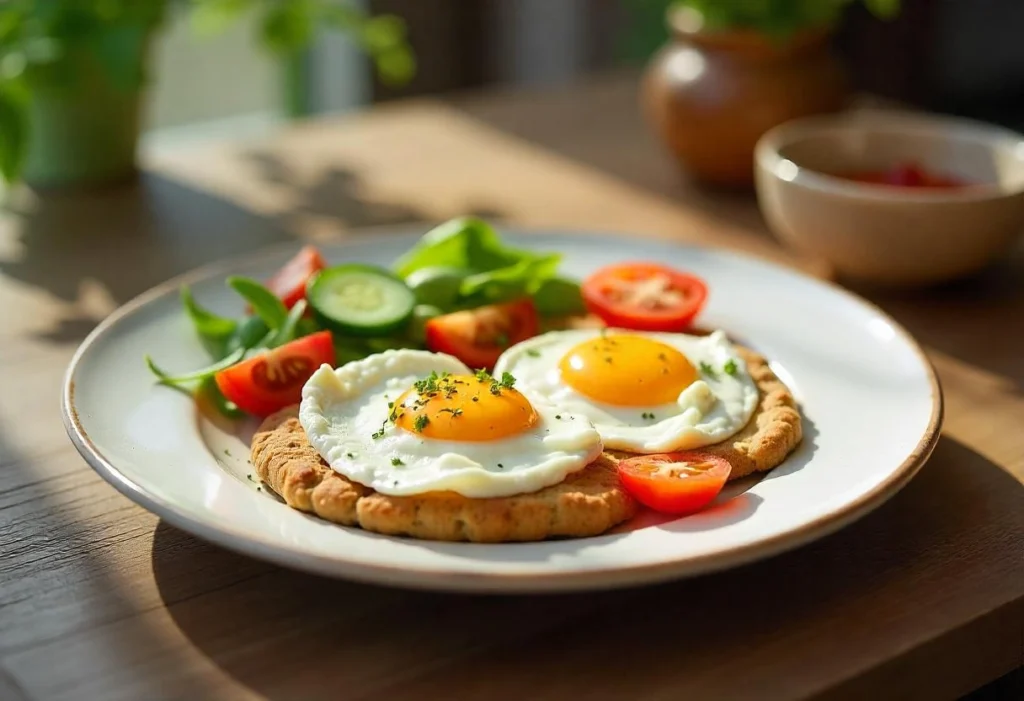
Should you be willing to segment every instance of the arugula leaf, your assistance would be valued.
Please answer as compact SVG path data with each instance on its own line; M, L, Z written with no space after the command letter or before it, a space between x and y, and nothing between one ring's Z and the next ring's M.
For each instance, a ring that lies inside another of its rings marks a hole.
M145 355L145 361L151 372L158 377L161 384L174 385L190 384L196 382L201 382L213 376L218 372L232 366L243 358L246 350L238 349L217 362L199 370L176 376L172 375L158 367L149 355Z
M181 301L204 347L211 356L218 359L222 358L227 354L229 342L237 330L238 324L235 320L217 315L200 306L194 299L189 286L182 286L180 292Z
M586 310L582 297L579 283L570 279L556 276L544 281L533 295L534 304L540 316L566 316L578 314L583 314Z
M228 284L251 305L256 314L262 319L270 330L277 330L284 324L288 316L288 310L280 299L260 283L250 278L239 276L232 276L227 279Z
M302 319L307 306L306 300L300 299L292 308L289 312L284 323L281 326L267 342L267 348L273 348L285 344L297 338L297 332L299 323Z
M260 316L249 316L238 327L228 344L228 351L233 351L241 348L245 350L256 347L263 339L268 337L272 332Z
M225 397L212 376L204 379L200 385L197 395L201 398L207 401L221 414L226 417L233 419L244 418L247 414L236 405Z

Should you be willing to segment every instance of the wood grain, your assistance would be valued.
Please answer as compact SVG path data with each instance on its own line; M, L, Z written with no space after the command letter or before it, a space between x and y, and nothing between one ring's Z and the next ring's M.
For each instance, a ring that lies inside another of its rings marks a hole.
M358 226L431 222L469 211L523 224L619 231L731 247L821 275L817 263L792 258L766 234L750 196L695 191L656 147L638 118L631 77L615 77L568 91L395 104L369 114L302 125L259 143L224 143L148 155L148 170L136 186L102 192L41 198L18 194L12 211L0 215L0 546L0 699L272 698L509 698L954 698L1024 663L1024 264L1020 254L980 278L925 293L894 295L865 292L918 336L938 369L947 399L946 429L933 457L908 487L875 513L816 544L735 571L644 589L576 596L480 597L416 593L321 579L229 553L174 529L119 496L88 468L66 439L56 407L63 371L78 341L103 315L150 285L209 260L280 241L336 239Z

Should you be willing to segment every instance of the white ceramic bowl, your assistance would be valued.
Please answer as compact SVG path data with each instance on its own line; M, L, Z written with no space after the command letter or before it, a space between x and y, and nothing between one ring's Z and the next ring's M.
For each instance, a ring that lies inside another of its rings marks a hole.
M1024 136L996 126L961 119L879 111L792 120L766 133L756 147L756 186L762 212L776 236L797 250L828 262L840 276L876 284L906 286L926 285L974 273L1008 252L1024 226ZM887 169L910 161L929 171L951 174L971 183L970 187L954 189L928 189L879 186L856 182L828 173Z

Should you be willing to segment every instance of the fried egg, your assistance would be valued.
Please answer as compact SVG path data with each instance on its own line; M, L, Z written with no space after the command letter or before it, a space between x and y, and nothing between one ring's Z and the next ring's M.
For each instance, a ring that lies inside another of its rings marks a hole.
M721 330L704 337L682 334L587 329L550 332L510 347L498 360L495 371L515 374L519 387L550 402L563 411L587 417L599 431L606 447L638 453L652 453L695 448L723 441L738 432L752 418L760 394L743 361Z
M586 418L561 410L519 388L511 376L493 378L473 371L453 356L414 350L390 350L334 369L324 364L304 385L298 417L311 444L335 472L384 494L398 496L448 490L472 498L500 497L536 491L558 483L595 460L602 453L601 437Z

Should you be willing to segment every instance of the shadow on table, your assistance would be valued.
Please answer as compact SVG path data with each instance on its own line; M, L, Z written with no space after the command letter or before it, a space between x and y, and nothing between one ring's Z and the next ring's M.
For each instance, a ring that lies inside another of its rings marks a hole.
M808 655L817 648L824 656L843 639L843 654L868 662L878 654L879 629L915 647L926 622L940 629L965 622L944 602L976 592L982 580L989 595L1001 586L1009 600L1024 571L1007 553L1024 539L1024 487L987 458L946 436L923 471L896 497L854 525L799 550L730 571L684 581L620 591L544 596L479 596L418 592L336 581L264 565L207 544L160 522L151 554L155 578L169 612L181 631L219 667L259 694L271 699L355 697L377 693L394 698L439 698L500 688L507 697L528 697L542 689L551 697L593 691L639 697L658 689L665 678L677 680L681 694L687 685L754 696L768 684L783 696L813 693L819 676L807 674ZM252 570L250 578L217 590L210 583L221 571ZM962 563L964 578L948 578L950 563ZM886 676L886 684L911 684L896 675ZM992 679L1006 670L994 668L983 673ZM777 688L779 679L789 680L793 688ZM621 674L643 669L644 675Z
M424 230L433 223L426 214L399 202L380 201L364 195L359 175L339 162L307 179L299 179L284 160L268 152L254 151L246 156L259 182L272 185L278 192L286 191L287 207L266 216L251 212L231 202L173 178L146 172L134 183L109 188L68 192L36 193L21 192L13 206L2 214L2 224L17 231L12 258L0 257L0 274L69 303L68 316L38 334L41 339L57 344L79 342L103 316L82 299L100 297L100 306L118 305L158 283L212 261L304 237L304 218L318 217L317 241L343 237L346 231L359 227L423 224ZM470 212L489 217L500 217L501 213L489 207L469 207Z

